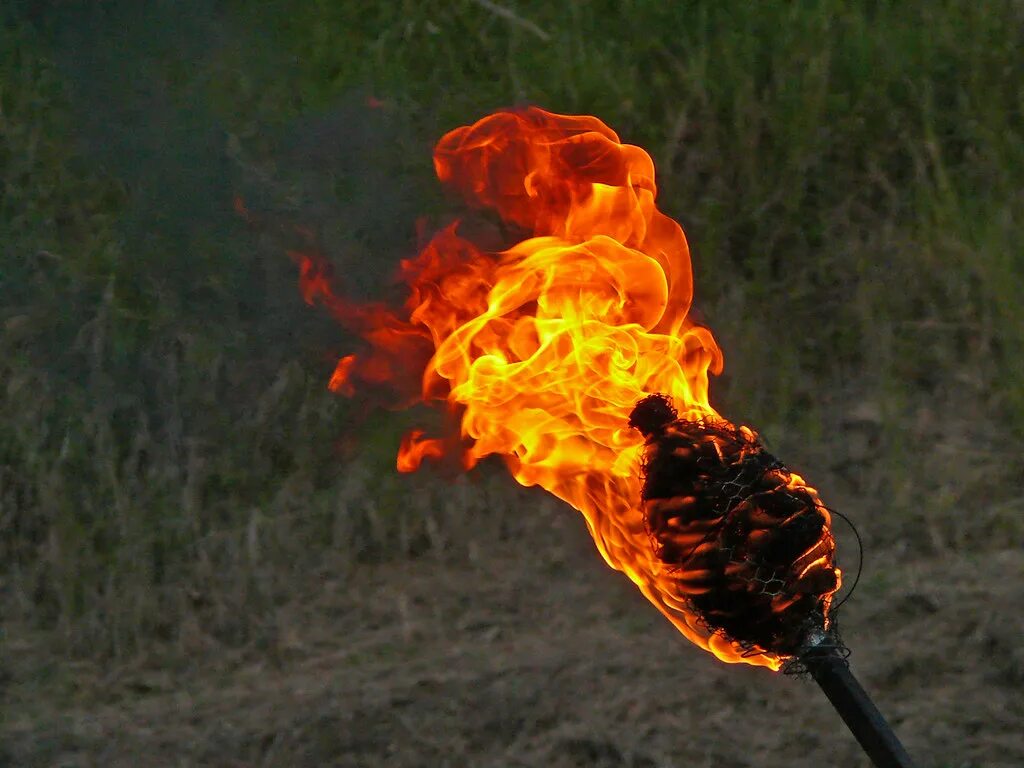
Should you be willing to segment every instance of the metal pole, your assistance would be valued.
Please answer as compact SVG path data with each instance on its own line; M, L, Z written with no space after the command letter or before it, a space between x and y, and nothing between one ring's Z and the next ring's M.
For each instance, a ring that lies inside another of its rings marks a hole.
M896 735L852 673L844 656L826 633L820 632L811 642L807 648L800 656L800 660L812 677L818 684L877 768L913 768L913 763Z

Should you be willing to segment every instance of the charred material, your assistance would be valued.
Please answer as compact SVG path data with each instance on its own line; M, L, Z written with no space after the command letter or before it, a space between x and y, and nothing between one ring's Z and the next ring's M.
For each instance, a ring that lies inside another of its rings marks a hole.
M762 447L753 431L721 420L680 420L667 397L654 394L637 403L629 422L646 436L642 509L649 532L656 543L658 558L673 570L679 592L711 632L720 633L754 653L797 655L810 628L825 626L830 600L838 586L839 574L833 563L834 543L829 527L829 515L814 491Z

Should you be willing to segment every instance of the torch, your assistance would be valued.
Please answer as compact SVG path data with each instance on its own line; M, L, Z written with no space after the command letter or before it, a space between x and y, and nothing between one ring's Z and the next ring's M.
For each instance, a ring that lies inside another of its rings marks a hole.
M454 458L467 470L487 455L501 457L519 484L539 485L583 514L596 546L608 565L623 572L684 636L722 661L807 673L817 681L877 766L909 766L911 761L851 673L835 627L832 600L840 585L829 511L812 488L764 449L753 429L728 422L709 404L709 375L722 372L723 357L710 331L688 317L694 291L688 245L681 226L657 209L654 163L642 148L627 144L597 117L557 115L534 107L497 112L442 136L433 153L438 180L465 199L473 226L459 219L438 231L415 257L402 261L398 276L407 291L402 307L352 302L336 292L326 260L315 251L295 253L304 297L322 304L367 342L364 349L340 358L328 386L340 394L388 395L392 405L440 404L449 415L449 432L433 437L415 429L401 442L398 470L414 471L424 459Z
M846 650L827 611L839 577L833 565L834 540L828 531L829 515L814 492L760 445L752 431L723 422L681 420L667 397L655 394L641 400L632 412L629 424L645 436L643 506L646 522L660 558L676 570L680 591L688 595L691 608L712 632L719 632L755 653L771 652L787 657L786 671L810 673L878 768L907 768L913 764L901 743L849 669Z

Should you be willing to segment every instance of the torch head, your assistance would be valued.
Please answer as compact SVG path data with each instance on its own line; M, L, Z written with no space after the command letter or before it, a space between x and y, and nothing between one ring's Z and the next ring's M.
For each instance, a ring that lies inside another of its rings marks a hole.
M679 593L712 633L720 633L753 653L770 653L785 657L798 654L809 630L826 627L829 605L841 579L834 562L835 543L830 530L830 516L814 490L763 448L753 430L720 419L678 420L668 398L654 394L639 402L631 415L629 424L645 434L642 501L643 516L660 558L673 571Z

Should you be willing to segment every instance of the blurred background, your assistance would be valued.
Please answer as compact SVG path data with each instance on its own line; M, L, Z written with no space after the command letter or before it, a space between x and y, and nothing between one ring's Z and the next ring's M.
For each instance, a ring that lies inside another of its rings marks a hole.
M1024 761L1024 650L1024 303L1024 4L1018 1L599 2L278 0L274 2L8 0L0 11L0 589L2 604L0 766L699 766L866 765L854 742L814 685L752 668L727 667L685 642L627 582L602 563L578 514L487 465L460 479L396 475L393 459L402 430L432 416L374 411L325 391L335 359L355 342L301 299L287 250L315 240L357 296L388 296L396 261L415 252L417 219L454 210L434 182L430 149L441 133L500 107L530 103L558 112L595 114L656 160L661 208L682 223L693 249L697 317L712 328L727 359L711 400L726 417L757 427L773 450L854 521L865 543L864 575L842 618L855 669L923 766L1014 766ZM837 522L844 568L856 568L856 542Z

